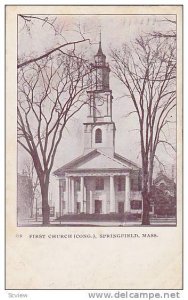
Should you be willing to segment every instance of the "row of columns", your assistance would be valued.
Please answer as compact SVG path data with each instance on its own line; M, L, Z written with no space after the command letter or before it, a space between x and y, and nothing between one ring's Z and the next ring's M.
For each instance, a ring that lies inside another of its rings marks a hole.
M65 194L65 198L64 200L66 204L65 203L65 208L64 213L77 213L77 206L75 200L74 179L75 178L71 177L68 176L64 179L66 180L65 184L66 184ZM129 175L125 175L125 192L124 207L124 211L129 213L130 209L130 179ZM110 213L114 213L117 212L116 207L115 187L114 182L114 176L110 176ZM81 197L80 195L81 203L80 212L82 212L86 213L86 188L84 184L84 178L82 175L80 178L80 189ZM93 213L92 208L93 210L92 200L93 202L92 195L92 191L89 192L90 204L90 213Z
M66 177L65 178L65 184L66 186L64 195L65 207L64 213L74 213L78 212L75 210L77 209L75 199L74 182L74 178L68 176ZM80 183L81 201L81 206L80 211L82 212L86 212L86 188L84 185L84 178L82 175Z
M129 212L130 210L130 179L129 175L126 175L125 178L125 193L124 208L124 212ZM116 199L115 195L114 180L114 176L110 176L110 212L116 212Z

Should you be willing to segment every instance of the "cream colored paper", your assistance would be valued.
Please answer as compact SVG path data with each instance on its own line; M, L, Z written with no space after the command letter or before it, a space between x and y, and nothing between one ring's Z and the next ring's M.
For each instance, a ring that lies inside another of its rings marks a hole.
M13 289L182 289L182 284L182 6L176 6L6 6L6 13L6 289ZM177 135L178 140L177 155L177 227L65 227L25 227L17 227L16 212L17 154L16 130L17 124L16 118L17 94L16 88L17 74L17 14L62 14L177 14L178 57L177 84ZM133 234L126 238L100 238L100 234L118 234ZM52 238L51 235L65 235L80 235L80 237L73 238ZM84 234L95 234L97 238L83 238ZM45 238L37 238L36 235L45 235ZM150 234L147 238L141 234ZM140 237L133 237L135 233Z

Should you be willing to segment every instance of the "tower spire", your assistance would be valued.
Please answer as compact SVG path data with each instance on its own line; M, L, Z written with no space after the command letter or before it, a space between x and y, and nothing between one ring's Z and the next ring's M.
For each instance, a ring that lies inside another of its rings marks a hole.
M103 54L101 42L102 42L102 38L101 35L102 37L101 31L101 27L100 25L99 36L99 48L97 54L98 55L104 56L105 58L105 55Z
M101 46L101 27L100 25L99 38L99 43Z

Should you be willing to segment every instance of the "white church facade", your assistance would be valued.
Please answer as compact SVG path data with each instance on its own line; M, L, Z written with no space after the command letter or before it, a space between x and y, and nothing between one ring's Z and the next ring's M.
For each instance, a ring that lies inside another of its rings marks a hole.
M141 213L142 209L141 182L141 169L134 163L121 156L115 152L115 134L116 128L112 118L112 92L109 85L109 77L110 69L102 50L100 41L98 51L94 58L94 62L91 66L94 79L92 87L87 93L89 101L88 109L89 111L87 119L84 125L84 149L83 154L72 161L61 167L53 173L57 176L59 181L59 215L76 214L107 214Z

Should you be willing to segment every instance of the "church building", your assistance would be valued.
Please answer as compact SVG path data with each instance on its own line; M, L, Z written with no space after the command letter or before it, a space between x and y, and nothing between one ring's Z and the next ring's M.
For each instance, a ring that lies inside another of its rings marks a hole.
M115 152L115 136L116 128L112 118L112 91L109 85L109 79L110 69L109 65L106 61L106 57L103 53L100 40L98 52L94 57L94 62L91 66L92 71L93 83L91 89L87 91L89 103L87 121L83 124L84 130L84 149L83 154L72 161L57 169L54 173L58 178L59 182L59 215L74 214L108 214L141 213L142 209L141 180L141 169L134 163L123 157Z

